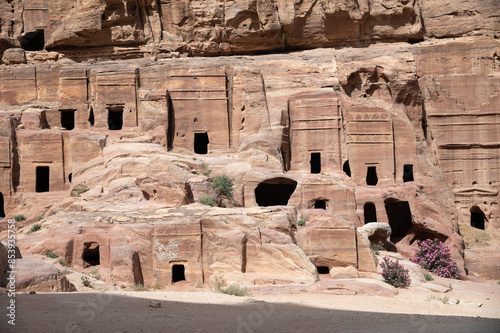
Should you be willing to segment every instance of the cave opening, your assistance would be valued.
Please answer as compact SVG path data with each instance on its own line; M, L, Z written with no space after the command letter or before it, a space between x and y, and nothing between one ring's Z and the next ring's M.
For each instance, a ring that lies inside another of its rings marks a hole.
M376 208L375 204L371 202L368 202L364 204L364 220L365 224L372 222L377 222L377 219Z
M22 48L27 51L39 51L43 50L45 45L45 41L44 30L42 29L37 29L37 30L30 32L26 33L20 40L21 48Z
M351 171L350 167L349 160L346 160L343 165L343 172L349 177L351 177Z
M473 206L470 211L471 214L470 219L470 223L471 227L478 229L484 230L485 228L485 216L483 211L477 206Z
M287 205L289 200L291 196L294 192L297 186L297 182L293 180L286 178L280 177L266 180L262 182L256 187L255 191L255 195L256 201L259 206L270 206Z
M330 270L328 266L317 266L316 269L317 267L318 274L329 274Z
M6 216L4 206L4 198L2 193L0 191L0 219L2 219Z
M413 164L405 164L403 168L403 182L410 182L414 181L413 170Z
M50 167L48 166L37 166L36 169L36 192L48 192L50 188Z
M392 199L385 200L385 207L387 215L392 232L390 238L390 242L396 243L400 241L406 235L413 225L410 207L407 201L400 201Z
M176 264L172 266L172 283L175 283L181 281L185 281L185 266L181 264Z
M326 211L326 200L316 200L315 203L314 208L317 209L325 209Z
M134 279L134 284L137 285L144 285L144 282L140 259L138 252L134 252L132 259L132 263Z
M72 181L72 174L71 172L68 176L68 180L70 184Z
M203 132L205 133L194 133L194 152L197 154L207 154L208 152L209 137L207 132Z
M67 130L73 130L75 126L75 111L77 110L60 110L61 120L61 127L65 128Z
M374 186L377 185L378 182L378 178L376 168L375 166L369 166L368 168L367 166L366 184L370 186Z
M100 256L99 243L97 242L85 242L82 257L84 262L84 266L86 267L91 266L95 266L100 265Z
M120 106L116 107L109 107L108 110L108 129L111 130L121 130L123 126L123 111L124 107L123 106Z
M321 173L321 153L317 152L313 153L311 153L310 164L310 173L313 174L317 174Z
M93 127L95 122L94 113L93 109L91 106L90 108L88 121L91 127Z

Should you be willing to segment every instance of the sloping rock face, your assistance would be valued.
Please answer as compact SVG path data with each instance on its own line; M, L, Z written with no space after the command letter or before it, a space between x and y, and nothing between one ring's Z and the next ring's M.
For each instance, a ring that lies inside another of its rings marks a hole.
M39 260L29 259L16 259L15 271L10 274L4 273L2 281L2 286L6 286L14 281L15 287L10 288L17 291L19 291L63 292L67 292L76 291L75 286L68 281L64 272L54 266Z
M419 240L436 238L446 243L465 277L464 246L459 227L466 224L495 233L500 229L498 112L500 108L499 45L497 38L498 9L493 1L482 1L472 10L468 2L408 1L215 1L117 1L99 0L73 2L1 1L1 13L0 48L24 48L27 64L0 65L0 216L9 219L22 212L29 220L17 222L20 249L27 253L55 252L75 269L87 273L97 268L108 282L165 286L184 279L193 285L240 281L248 285L314 283L318 270L352 266L363 277L376 272L377 261L369 244L383 238L388 249L410 257ZM211 181L224 174L233 181L232 195L221 196ZM370 222L386 222L382 237L371 237L358 228ZM487 279L496 279L497 270L468 262L470 274L488 270ZM27 232L37 220L43 225L41 231ZM202 207L198 202L227 208ZM0 232L5 235L6 223L0 223ZM254 56L244 55L264 52L273 54Z

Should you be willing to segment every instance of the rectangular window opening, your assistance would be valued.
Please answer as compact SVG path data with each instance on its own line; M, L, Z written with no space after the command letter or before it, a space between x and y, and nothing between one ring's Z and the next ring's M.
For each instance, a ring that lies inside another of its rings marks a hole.
M376 168L375 166L370 166L367 168L366 183L366 184L370 186L374 186L377 185L378 181L378 178Z
M321 153L317 152L313 153L311 153L310 166L311 170L311 174L317 174L321 173Z
M316 199L314 208L317 209L325 209L326 211L326 200L317 200Z
M60 110L61 118L61 127L65 128L67 130L73 130L75 126L75 111L77 110Z
M50 167L46 166L39 166L37 167L36 168L36 192L48 192L50 188Z
M207 132L203 132L205 133L194 133L194 152L197 154L207 154L208 152L209 137Z
M109 107L108 110L108 126L109 130L121 130L123 126L123 111L124 107L123 106L120 106L116 107Z
M409 182L414 181L413 170L413 165L411 164L406 164L404 165L403 176L403 182Z
M185 277L185 266L181 264L176 264L172 266L172 283L176 283L177 282L186 280Z

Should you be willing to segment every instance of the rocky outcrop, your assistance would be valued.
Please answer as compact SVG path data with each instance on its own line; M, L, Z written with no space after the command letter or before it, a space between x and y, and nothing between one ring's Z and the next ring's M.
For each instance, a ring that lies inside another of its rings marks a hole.
M2 286L6 286L11 280L8 278L12 277L12 281L15 281L15 288L11 288L17 292L28 291L57 292L67 292L76 291L74 285L69 282L65 276L65 272L52 265L39 260L31 259L16 259L15 270L10 274L3 274Z
M48 49L58 51L72 58L82 59L90 57L135 57L147 54L156 57L173 56L179 53L195 55L218 55L243 54L347 45L365 45L380 41L419 41L429 38L438 38L474 35L494 36L498 23L498 8L494 0L483 0L473 5L467 1L446 1L426 0L422 1L380 0L298 1L288 2L280 0L266 1L216 1L210 4L200 1L154 1L150 0L132 1L97 0L80 2L74 4L49 1L42 3L27 0L5 1L1 3L0 55L7 47L20 46L29 51ZM86 51L74 51L75 47L85 47Z

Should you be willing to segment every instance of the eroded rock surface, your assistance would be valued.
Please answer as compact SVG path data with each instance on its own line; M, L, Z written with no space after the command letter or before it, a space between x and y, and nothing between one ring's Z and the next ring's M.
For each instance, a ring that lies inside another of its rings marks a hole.
M385 241L387 249L411 257L419 239L436 238L447 244L462 273L496 280L498 270L464 261L464 244L459 228L465 224L494 233L500 229L498 112L500 107L499 46L497 38L498 6L485 0L471 10L469 2L405 1L214 1L122 1L39 2L1 1L0 50L20 46L26 54L26 64L0 65L0 216L9 219L22 212L29 219L16 222L21 250L44 255L49 249L79 272L101 271L100 279L111 283L167 286L183 280L193 286L238 282L250 285L313 283L319 271L352 266L362 278L377 272L377 260L371 248L372 242ZM232 195L222 195L210 181L225 174L233 183ZM384 227L365 234L371 222L383 223ZM28 232L34 223L41 223L41 231ZM220 55L212 58L188 57L201 55ZM11 63L9 52L4 53L5 63ZM245 54L277 52L253 57ZM481 256L472 250L468 259Z

